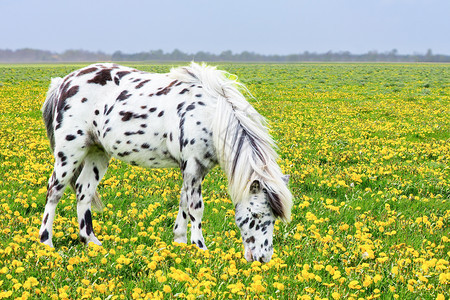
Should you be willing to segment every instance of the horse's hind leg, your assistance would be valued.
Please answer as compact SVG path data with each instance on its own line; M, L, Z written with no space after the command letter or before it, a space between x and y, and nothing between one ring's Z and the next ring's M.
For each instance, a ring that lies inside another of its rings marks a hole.
M43 243L53 247L52 238L52 230L56 207L66 188L76 170L79 166L84 155L84 151L71 151L70 154L66 151L67 148L55 148L55 161L53 173L49 180L46 199L46 203L42 221L40 231L39 230L41 244Z
M186 192L183 186L181 193L180 200L179 209L175 223L174 228L174 241L180 243L187 243L187 239L188 211Z
M80 233L80 240L86 244L93 242L94 244L101 245L101 243L95 236L93 230L91 207L92 200L95 195L97 186L104 175L107 169L109 161L109 156L105 153L101 151L97 151L95 152L89 152L84 161L83 168L76 182L75 189L77 200L77 211Z

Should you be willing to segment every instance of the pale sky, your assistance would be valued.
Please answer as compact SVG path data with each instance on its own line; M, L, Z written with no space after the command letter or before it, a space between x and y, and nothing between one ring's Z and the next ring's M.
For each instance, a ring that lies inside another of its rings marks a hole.
M306 51L323 53L329 51L348 51L358 54L374 50L386 52L396 48L400 54L426 53L429 48L436 54L450 54L450 0L281 0L277 1L257 0L223 0L219 1L195 0L120 0L78 0L74 1L58 0L0 0L0 49L32 48L60 52L69 49L81 49L111 53L118 50L129 53L161 49L168 52L178 49L187 53L202 51L218 54L228 49L236 53L248 51L264 54L294 54Z

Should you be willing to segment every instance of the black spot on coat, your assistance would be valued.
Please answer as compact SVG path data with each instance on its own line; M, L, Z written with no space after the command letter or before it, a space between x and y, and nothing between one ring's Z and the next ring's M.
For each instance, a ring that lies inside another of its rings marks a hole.
M249 228L252 229L253 228L255 224L255 220L252 220L249 225Z
M252 236L246 239L246 243L254 243L255 241L255 240L254 236Z
M41 243L47 241L49 237L49 234L46 228L42 234L41 233L40 241Z
M97 167L95 166L94 165L93 171L95 175L95 178L98 182L99 178L99 171Z
M168 86L162 89L156 93L156 96L166 95L170 92L171 88L174 84L178 82L176 79L175 81L171 82Z
M189 214L189 215L191 222L195 222L195 219L193 215Z
M127 112L121 111L119 114L123 116L121 120L124 121L128 121L132 118L133 114L132 112Z
M202 201L198 201L195 206L194 209L200 209L202 206Z
M43 221L43 223L45 226L48 220L49 214L47 213Z
M57 110L56 125L55 129L60 129L63 118L63 113L64 109L66 106L66 101L67 99L72 97L77 94L79 90L79 86L76 86L70 87L70 81L68 81L61 86L60 95L57 105Z
M111 73L111 69L103 69L96 73L96 76L86 82L94 84L99 84L103 86L107 84L108 81L112 81Z
M138 84L135 88L138 89L142 88L146 83L150 81L150 79L146 80L145 80Z
M86 229L86 234L89 236L93 231L92 219L91 212L88 208L85 213Z
M114 107L114 105L112 105L108 110L106 113L106 115L109 115L110 114Z
M90 68L84 69L80 71L77 75L77 76L81 76L87 74L92 73L98 70L96 67L92 67Z
M121 72L117 72L116 75L118 78L119 79L123 79L121 78L131 73L130 71L119 71Z
M118 96L116 100L118 101L122 101L127 99L132 96L131 95L130 93L129 95L127 90L123 90L125 91L122 91L120 95Z

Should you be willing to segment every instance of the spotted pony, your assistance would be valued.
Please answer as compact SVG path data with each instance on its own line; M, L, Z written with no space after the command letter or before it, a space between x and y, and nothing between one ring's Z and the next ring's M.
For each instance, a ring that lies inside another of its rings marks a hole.
M202 233L202 219L204 204L202 200L201 183L206 174L217 164L222 167L229 181L229 192L235 206L236 225L240 228L247 261L269 262L273 253L273 229L276 217L289 222L293 197L287 187L288 176L283 175L276 162L277 156L264 119L246 100L241 92L245 87L225 72L209 66L193 63L189 66L176 68L165 74L149 73L118 65L109 63L92 65L73 72L65 77L52 79L42 111L47 133L55 159L54 169L48 183L47 199L40 230L40 241L52 247L52 228L56 207L66 187L71 186L77 196L77 211L81 242L102 245L94 234L92 222L91 203L95 209L103 206L95 189L106 172L111 156L132 165L150 168L163 168L180 167L183 178L179 208L173 231L175 242L187 243L187 224L191 222L190 241L201 249L207 249Z

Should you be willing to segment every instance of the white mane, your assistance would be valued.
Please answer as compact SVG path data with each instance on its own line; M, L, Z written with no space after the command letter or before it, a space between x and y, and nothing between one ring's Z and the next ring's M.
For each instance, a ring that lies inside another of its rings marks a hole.
M203 88L212 98L217 99L215 113L212 126L214 144L219 163L227 175L229 182L229 192L235 205L248 197L251 183L255 180L259 180L268 193L274 213L285 220L289 221L292 204L292 195L282 179L283 175L276 161L277 155L274 149L275 144L268 132L266 121L247 101L239 89L246 89L244 85L238 82L227 72L218 70L214 67L193 63L188 67L182 67L171 70L171 76L186 82L201 83Z

